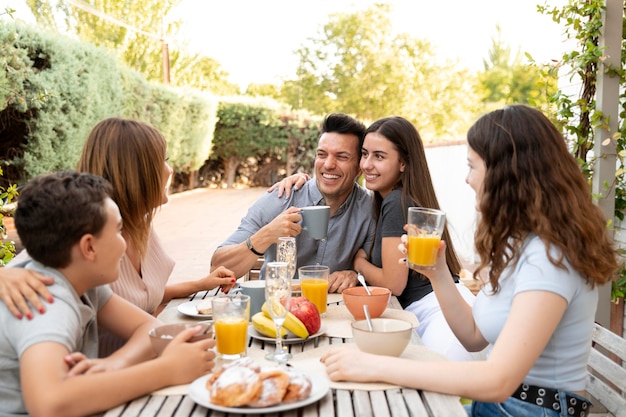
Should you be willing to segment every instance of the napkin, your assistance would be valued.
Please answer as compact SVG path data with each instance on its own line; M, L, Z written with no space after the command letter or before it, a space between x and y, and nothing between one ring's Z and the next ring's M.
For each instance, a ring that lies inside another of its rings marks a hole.
M327 304L336 304L342 302L343 302L343 297L341 293L331 293L327 294Z
M289 362L294 368L325 376L327 377L325 366L320 360L330 349L341 345L327 345L318 348L300 353L294 356ZM369 391L393 389L402 387L397 385L381 382L364 383L360 382L343 382L330 381L331 388L345 390L362 390ZM422 345L409 345L401 355L402 358L420 361L433 361L446 360L448 359L437 353ZM354 349L359 349L354 345L349 345Z
M327 345L300 353L294 354L292 358L288 363L295 369L309 372L328 378L324 364L320 362L320 358L324 356L330 349L342 345ZM330 387L334 389L374 391L401 388L397 385L381 382L364 383L360 382L330 381ZM448 359L437 353L422 345L409 345L401 355L401 358L409 359L419 361L433 361L446 360ZM265 357L267 351L255 348L248 348L247 352L247 356L251 358L258 364L262 366L277 366L275 362L268 361ZM183 384L164 388L153 392L151 395L186 395L189 391L189 384ZM221 365L219 358L216 363L216 368ZM357 349L356 345L350 345L352 349Z
M352 333L351 324L354 320L353 316L352 316L344 305L339 305L335 306L328 306L326 316L321 319L327 327L325 335L329 337L348 338L352 338ZM392 318L399 319L410 322L414 328L418 326L419 322L413 313L403 310L391 308L387 308L380 317L385 318Z

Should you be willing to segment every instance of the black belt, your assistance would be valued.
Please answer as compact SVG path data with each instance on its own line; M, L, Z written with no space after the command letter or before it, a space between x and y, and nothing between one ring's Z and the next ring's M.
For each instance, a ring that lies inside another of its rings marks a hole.
M561 405L558 391L550 389L526 384L522 384L512 395L514 398L546 408L551 409L556 411L560 411ZM590 411L591 403L590 401L571 396L566 394L567 412L569 416L583 417L587 417Z

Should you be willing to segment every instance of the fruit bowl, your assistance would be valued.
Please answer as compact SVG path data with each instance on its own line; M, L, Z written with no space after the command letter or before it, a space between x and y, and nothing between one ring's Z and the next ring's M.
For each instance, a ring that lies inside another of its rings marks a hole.
M188 342L194 342L213 337L213 322L200 322L196 323L183 323L167 324L150 329L148 333L154 350L159 357L167 345L177 334L187 328L199 325L202 327L199 333L191 338Z
M361 351L380 355L393 356L400 356L407 346L409 342L413 328L411 323L403 320L388 318L373 318L372 323L373 331L369 331L366 320L359 320L352 323L352 332L354 341Z
M355 287L347 288L342 293L344 303L355 320L361 320L365 319L363 308L363 305L368 305L368 308L371 318L375 318L380 317L387 307L391 296L391 292L388 288L371 286L368 287L373 295L368 295L365 288L361 286L357 286Z

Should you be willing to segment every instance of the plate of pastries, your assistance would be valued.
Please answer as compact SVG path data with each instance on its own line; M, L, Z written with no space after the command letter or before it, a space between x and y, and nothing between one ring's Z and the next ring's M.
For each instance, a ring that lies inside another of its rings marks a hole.
M273 366L268 367L258 365L250 358L246 357L221 366L212 373L196 379L190 386L189 395L196 403L210 409L227 413L250 414L279 412L299 408L314 403L326 395L330 388L329 380L324 376L293 368Z

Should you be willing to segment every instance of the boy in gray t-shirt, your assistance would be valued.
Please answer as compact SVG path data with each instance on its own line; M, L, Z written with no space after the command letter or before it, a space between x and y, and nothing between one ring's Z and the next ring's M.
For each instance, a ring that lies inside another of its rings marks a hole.
M110 184L101 178L90 174L67 171L37 177L27 184L20 193L15 218L17 231L32 260L20 265L54 277L55 283L49 288L55 299L45 314L26 320L16 320L4 304L0 302L0 319L3 323L3 330L0 334L0 416L37 415L92 415L169 385L188 383L210 371L214 366L213 339L192 343L184 343L198 331L197 327L182 332L171 342L160 357L156 358L147 335L148 329L162 323L113 293L107 284L118 278L120 259L127 247L122 235L122 222L118 207L110 197ZM108 358L98 359L98 324L130 341ZM176 368L177 372L163 371Z

